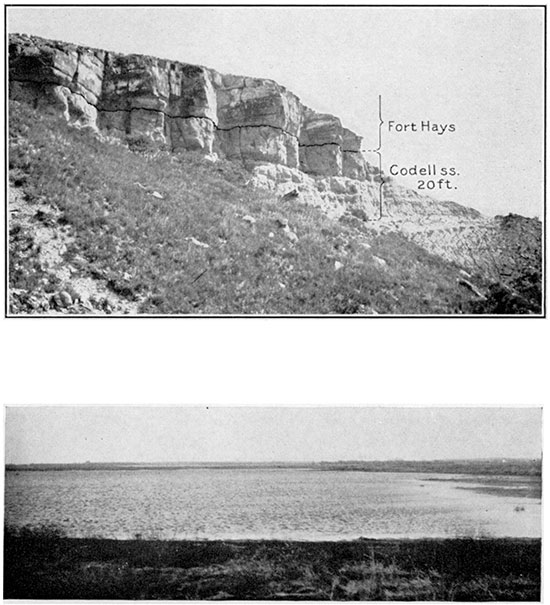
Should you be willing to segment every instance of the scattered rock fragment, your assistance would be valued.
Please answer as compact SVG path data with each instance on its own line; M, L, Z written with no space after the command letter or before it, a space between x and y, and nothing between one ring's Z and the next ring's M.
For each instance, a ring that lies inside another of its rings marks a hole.
M297 189L294 189L281 196L280 201L288 201L297 199L299 197L299 193Z
M334 266L334 270L337 271L343 268L344 264L338 261L335 261Z
M295 243L298 241L298 237L296 233L291 230L287 219L283 217L276 217L275 221L278 227L281 228L285 235L291 242ZM272 235L268 236L272 238Z
M368 218L368 216L364 209L358 208L352 208L350 212L352 216L366 222L366 221L370 220Z
M156 198L157 199L164 199L163 195L151 187L150 187L142 185L140 182L135 182L134 184L144 191L149 195Z
M112 314L115 310L115 306L113 302L107 298L103 299L102 307L106 314Z
M378 266L383 268L387 266L387 262L383 259L379 257L373 255L373 260Z
M86 299L81 302L83 308L88 311L93 313L94 312L94 308L91 303L90 300Z
M193 237L189 237L191 238L185 238L189 241L195 245L199 247L205 248L209 248L209 245L205 243L200 241Z
M458 278L457 281L458 284L468 289L474 294L481 300L486 300L486 296L482 293L469 281L465 279Z
M277 225L281 228L285 228L289 226L288 219L287 219L283 217L277 217L276 221Z
M284 230L285 236L293 243L299 242L298 241L298 237L296 233L287 228L287 229Z
M231 600L235 598L233 595L224 591L221 591L209 598L212 600Z
M72 305L73 301L71 295L66 291L63 291L59 292L59 297L60 305L63 307L68 307Z
M253 217L249 215L246 215L242 217L242 220L252 225L256 223L256 219Z

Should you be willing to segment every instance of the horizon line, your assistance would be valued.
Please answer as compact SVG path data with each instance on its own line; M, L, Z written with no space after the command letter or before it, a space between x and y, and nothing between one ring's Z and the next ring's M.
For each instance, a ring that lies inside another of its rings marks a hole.
M5 461L5 465L88 465L92 464L131 465L141 464L152 465L170 465L183 464L187 465L208 464L324 464L347 463L377 463L396 462L400 463L423 462L448 462L497 461L501 462L524 461L542 461L542 455L537 457L518 457L500 456L461 458L395 458L373 459L298 460L205 460L191 461L187 460L151 461L112 461L101 461L93 460L62 462L57 461L49 462L11 462Z

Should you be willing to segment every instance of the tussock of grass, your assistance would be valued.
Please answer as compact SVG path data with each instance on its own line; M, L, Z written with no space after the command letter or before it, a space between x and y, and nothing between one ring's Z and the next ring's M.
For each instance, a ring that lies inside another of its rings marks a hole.
M540 540L515 539L371 540L343 542L225 541L198 542L88 539L63 538L57 528L19 529L8 528L5 533L5 598L46 599L164 599L344 600L535 601L540 599Z
M377 236L358 220L334 222L314 208L291 200L285 202L246 186L250 175L240 166L223 160L213 164L192 153L172 155L162 151L131 152L126 146L109 144L88 133L67 126L63 120L37 112L25 104L10 103L10 176L12 183L22 189L30 204L47 204L55 209L58 223L68 228L74 239L64 257L77 275L102 279L114 293L128 301L138 301L141 313L184 314L245 314L458 313L471 311L472 296L456 285L458 268L430 254L397 234ZM52 292L61 286L38 265L28 233L11 233L10 286L15 289ZM277 224L277 217L286 217L299 242L292 244ZM388 263L382 268L372 258L377 255ZM250 224L242 218L250 214L257 222ZM344 266L335 271L336 261ZM156 191L163 199L152 196Z

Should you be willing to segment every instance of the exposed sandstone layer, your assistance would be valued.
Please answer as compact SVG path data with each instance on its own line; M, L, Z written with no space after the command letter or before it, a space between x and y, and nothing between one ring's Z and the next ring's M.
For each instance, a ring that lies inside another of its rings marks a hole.
M353 220L367 229L379 233L398 232L436 256L497 281L508 282L520 274L526 274L541 266L541 226L539 221L518 216L504 217L487 217L475 210L449 201L439 201L401 186L368 164L364 180L340 176L325 176L306 174L302 171L274 164L265 164L254 167L251 183L256 187L267 190L279 196L295 191L300 201L317 207L334 219ZM383 193L383 215L380 219L380 187Z
M382 189L382 212L384 223L396 225L412 221L420 225L435 220L446 220L450 218L458 218L469 221L476 221L485 219L478 211L449 201L440 201L430 197L420 195L415 191L401 186L369 164L364 166L362 179L352 178L344 176L330 176L315 174L306 174L302 171L283 166L270 164L263 164L254 167L251 182L254 186L269 190L280 196L294 190L299 194L300 200L319 207L334 218L339 218L347 213L363 217L364 220L379 220L381 212L380 203L380 189Z
M171 151L194 150L208 154L214 151L230 159L248 162L270 162L316 175L341 176L364 180L369 170L361 153L361 137L342 126L340 119L329 114L320 114L302 105L298 97L272 80L221 74L205 67L139 55L125 55L24 35L12 34L9 40L9 63L10 97L63 113L69 121L120 137L143 137L167 146Z

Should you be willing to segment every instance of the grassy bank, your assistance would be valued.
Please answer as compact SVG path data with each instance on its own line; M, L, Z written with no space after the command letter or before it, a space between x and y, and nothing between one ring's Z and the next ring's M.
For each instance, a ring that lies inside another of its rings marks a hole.
M7 529L5 535L4 597L34 599L162 599L353 600L534 601L540 600L540 540L522 539L371 540L344 542L230 541L162 541L90 539L67 538L50 529L17 530Z

